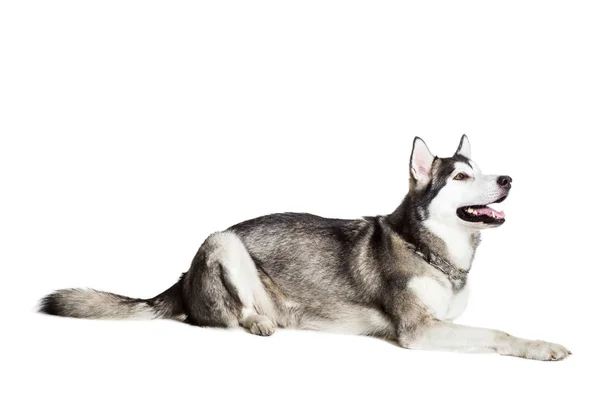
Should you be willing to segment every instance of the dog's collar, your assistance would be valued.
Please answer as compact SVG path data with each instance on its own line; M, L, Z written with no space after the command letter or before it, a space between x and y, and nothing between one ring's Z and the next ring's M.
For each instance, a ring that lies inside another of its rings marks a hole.
M455 266L444 258L434 253L423 248L423 246L417 246L406 241L407 246L413 251L413 253L422 258L427 263L443 273L447 276L455 290L460 290L465 286L468 274L469 271L460 269Z

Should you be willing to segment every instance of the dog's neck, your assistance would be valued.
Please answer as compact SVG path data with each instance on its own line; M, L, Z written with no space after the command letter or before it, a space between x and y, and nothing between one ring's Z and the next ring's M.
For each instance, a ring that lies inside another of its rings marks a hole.
M476 249L480 241L480 236L478 231L468 230L461 227L453 227L431 220L426 220L423 224L431 234L438 238L442 241L445 247L445 258L451 263L459 269L465 271L469 271L473 261Z
M446 275L455 291L459 291L463 289L467 281L469 271L460 269L451 263L435 254L428 252L428 250L413 244L406 242L405 243L407 247L414 252L414 254L421 258L431 266Z
M432 254L447 261L458 269L464 271L470 270L476 249L480 241L479 231L466 229L460 226L452 226L426 218L423 211L415 207L411 198L407 196L400 206L391 214L386 217L387 223L407 242Z

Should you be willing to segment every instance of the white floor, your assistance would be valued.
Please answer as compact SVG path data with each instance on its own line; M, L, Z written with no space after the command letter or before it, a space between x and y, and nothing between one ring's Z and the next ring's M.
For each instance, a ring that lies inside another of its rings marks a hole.
M281 398L429 398L434 395L449 398L489 398L558 396L587 398L595 373L586 347L572 340L573 356L563 362L538 362L486 354L481 355L409 351L378 339L296 331L280 331L268 338L255 336L240 330L203 329L171 321L116 322L71 320L32 314L13 319L4 325L3 382L0 391L5 399L57 398L66 399L144 399L177 398L226 399L241 398L260 399Z
M600 94L599 15L597 2L473 1L407 2L283 1L159 2L120 0L95 1L0 1L0 399L206 400L235 399L447 399L598 398L598 212L598 146ZM545 363L497 356L407 351L373 338L289 331L265 339L239 331L201 329L170 321L112 322L59 319L31 312L37 300L54 289L86 286L136 297L152 297L171 285L188 267L197 248L209 234L243 220L279 211L309 212L329 217L352 218L393 212L408 189L408 161L414 136L423 137L435 155L450 156L464 132L470 137L474 159L485 173L508 174L514 179L510 197L502 206L508 220L501 228L484 233L471 275L472 297L461 323L500 329L518 336L562 343L574 353L564 362Z

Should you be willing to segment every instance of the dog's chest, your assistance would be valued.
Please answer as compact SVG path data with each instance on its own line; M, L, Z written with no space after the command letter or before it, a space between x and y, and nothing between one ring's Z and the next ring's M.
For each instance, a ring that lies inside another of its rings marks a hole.
M453 320L462 314L466 307L468 299L468 283L458 292L453 291L450 283L442 282L432 277L424 276L419 277L413 277L409 282L408 289L411 290L421 304L426 307L433 317L440 320Z

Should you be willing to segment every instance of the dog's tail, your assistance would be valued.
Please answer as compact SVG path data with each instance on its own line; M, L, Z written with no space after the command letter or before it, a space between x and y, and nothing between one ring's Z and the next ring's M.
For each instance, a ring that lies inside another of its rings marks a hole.
M89 289L62 289L48 295L40 301L39 311L48 314L67 317L94 319L113 319L117 320L132 319L156 319L160 318L184 320L186 316L182 296L183 274L179 281L162 293L151 299L136 299L111 293Z

